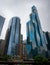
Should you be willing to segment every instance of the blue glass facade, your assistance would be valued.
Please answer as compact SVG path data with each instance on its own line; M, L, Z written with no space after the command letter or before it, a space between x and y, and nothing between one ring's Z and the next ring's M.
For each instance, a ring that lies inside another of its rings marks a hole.
M2 31L2 30L5 19L4 17L0 16L0 36Z
M31 52L32 46L31 44L26 44L26 50L27 52L25 53L29 54Z
M33 6L32 9L32 13L30 15L30 21L27 22L27 37L29 41L30 42L31 42L33 50L34 49L37 47L38 47L42 46L46 52L47 50L47 48L46 43L47 45L46 39L43 33L40 22L37 10L35 6Z
M20 31L20 19L17 17L13 17L10 22L11 22L10 28L11 28L10 34L10 38L9 43L8 50L7 54L10 55L17 55L17 44L19 43Z

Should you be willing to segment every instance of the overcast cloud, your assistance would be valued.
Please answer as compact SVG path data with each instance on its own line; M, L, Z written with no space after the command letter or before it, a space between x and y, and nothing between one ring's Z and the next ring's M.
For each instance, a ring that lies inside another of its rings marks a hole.
M6 18L3 28L1 36L2 39L4 39L6 32L6 31L8 27L9 21L11 17L16 16L20 17L21 21L21 33L23 34L23 38L26 39L26 23L29 19L29 15L31 12L31 8L34 4L37 8L38 12L39 15L42 28L44 31L49 31L50 33L50 0L0 0L0 15L4 16Z

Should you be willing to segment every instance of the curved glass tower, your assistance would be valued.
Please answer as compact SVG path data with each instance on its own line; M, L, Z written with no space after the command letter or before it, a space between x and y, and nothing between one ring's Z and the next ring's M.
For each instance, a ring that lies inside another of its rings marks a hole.
M27 22L27 40L29 41L28 44L30 42L32 44L32 48L35 49L37 47L43 47L45 51L47 51L47 47L46 44L47 44L45 40L46 40L42 30L39 18L37 10L35 6L33 6L32 9L32 13L30 15L30 21Z

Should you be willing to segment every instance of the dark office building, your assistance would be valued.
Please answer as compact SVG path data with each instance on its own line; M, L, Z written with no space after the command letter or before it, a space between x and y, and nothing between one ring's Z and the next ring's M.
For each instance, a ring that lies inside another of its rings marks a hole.
M0 55L4 55L4 46L3 43L4 45L4 40L0 39Z
M10 33L9 29L8 29L5 36L5 39L3 40L0 39L0 50L2 53L0 54L4 55L7 54L8 47L9 41Z
M44 32L45 36L47 40L47 45L46 43L48 51L48 55L50 58L50 32Z
M4 54L7 54L9 42L10 36L10 29L7 29L5 37L5 41L4 42L5 46L4 50Z
M50 50L50 33L49 32L45 32L45 33L47 40L48 44L47 45L48 50Z

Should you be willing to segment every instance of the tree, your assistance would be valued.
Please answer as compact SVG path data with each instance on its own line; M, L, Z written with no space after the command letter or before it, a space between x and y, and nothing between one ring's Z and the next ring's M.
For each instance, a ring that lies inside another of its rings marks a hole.
M38 55L33 58L36 62L44 63L42 62L48 62L48 59L42 56Z

